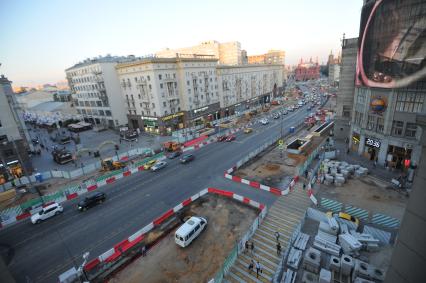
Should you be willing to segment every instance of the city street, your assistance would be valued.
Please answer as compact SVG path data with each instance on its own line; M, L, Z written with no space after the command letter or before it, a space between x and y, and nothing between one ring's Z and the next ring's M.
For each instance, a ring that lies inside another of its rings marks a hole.
M191 163L184 165L179 164L177 159L168 161L168 166L158 172L142 172L122 179L113 184L105 186L99 189L107 194L107 201L101 205L82 213L76 209L77 199L64 203L64 213L38 225L32 225L28 219L0 232L0 243L3 248L2 252L7 253L6 247L10 247L9 267L18 282L52 282L57 282L58 275L73 266L78 266L82 260L82 253L89 251L91 260L145 225L182 200L207 187L215 187L232 191L269 205L273 203L276 197L270 193L226 180L223 176L223 172L249 153L280 132L282 122L285 134L290 127L300 123L307 114L305 106L284 116L284 120L271 120L270 124L265 126L257 123L253 126L254 130L251 134L238 133L234 142L213 143L194 152L196 159Z

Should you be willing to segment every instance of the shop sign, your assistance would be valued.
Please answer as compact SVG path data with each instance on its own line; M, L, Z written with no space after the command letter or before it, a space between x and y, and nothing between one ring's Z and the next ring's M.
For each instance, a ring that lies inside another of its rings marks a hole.
M379 140L372 139L370 138L366 138L365 143L365 145L373 147L380 148L381 144Z
M151 117L141 116L142 121L143 120L152 121L156 121L159 119L155 117Z
M162 121L167 121L172 119L175 118L179 117L184 115L184 112L180 112L166 116L162 118Z
M210 107L207 106L205 107L193 110L194 114L196 114L196 113L204 111L208 109Z

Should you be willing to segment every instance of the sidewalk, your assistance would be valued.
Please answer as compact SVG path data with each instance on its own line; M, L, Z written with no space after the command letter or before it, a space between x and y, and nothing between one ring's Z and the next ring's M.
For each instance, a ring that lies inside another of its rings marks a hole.
M351 151L347 155L347 144L342 141L335 141L335 146L338 151L337 156L336 154L336 159L340 161L345 161L352 164L358 164L369 169L370 175L374 175L373 176L388 182L390 182L392 178L398 178L402 171L396 170L392 171L384 168L381 164L374 167L374 162L365 158L361 156L356 152Z
M133 142L121 141L118 133L111 130L107 130L102 132L96 132L92 130L79 133L81 141L77 146L72 140L70 143L63 145L58 145L59 149L64 147L73 154L76 152L77 148L89 148L92 152L91 157L86 153L77 160L76 164L71 163L60 165L54 162L51 152L52 152L53 146L58 144L52 141L46 129L40 128L36 129L30 126L28 127L32 130L29 131L31 138L38 137L40 143L44 145L42 149L39 144L35 147L41 149L41 155L35 155L31 157L33 166L37 172L43 172L57 169L67 171L73 170L80 167L99 161L99 157L97 158L93 157L93 151L102 143L106 141L111 141L117 143L120 149L116 152L113 145L107 145L100 150L101 158L111 157L117 154L125 152L134 148L143 147L155 149L160 148L162 143L173 139L173 137L167 136L158 136L141 133L137 140ZM65 131L66 135L70 134L69 130L61 129L59 131Z

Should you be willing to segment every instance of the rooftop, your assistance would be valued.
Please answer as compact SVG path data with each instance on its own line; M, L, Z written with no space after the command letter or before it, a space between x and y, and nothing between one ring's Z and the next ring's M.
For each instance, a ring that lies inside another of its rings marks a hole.
M50 102L44 102L30 108L29 107L29 111L33 111L35 112L39 111L48 112L56 111L65 105L64 104L63 102L48 101Z
M73 69L91 65L97 63L112 63L116 62L117 63L133 61L139 59L133 55L125 56L112 56L109 54L106 56L101 56L92 58L88 58L83 61L80 62L71 67L66 69L65 71L69 71Z

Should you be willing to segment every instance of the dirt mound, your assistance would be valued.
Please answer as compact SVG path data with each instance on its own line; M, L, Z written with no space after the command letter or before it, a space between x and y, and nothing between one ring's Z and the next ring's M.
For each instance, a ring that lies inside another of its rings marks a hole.
M264 168L270 171L276 171L280 169L280 165L276 164L267 164L263 167L266 167Z

